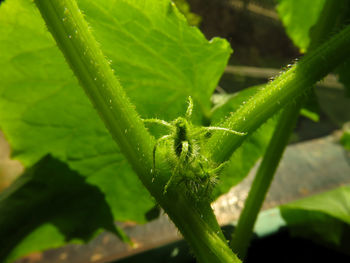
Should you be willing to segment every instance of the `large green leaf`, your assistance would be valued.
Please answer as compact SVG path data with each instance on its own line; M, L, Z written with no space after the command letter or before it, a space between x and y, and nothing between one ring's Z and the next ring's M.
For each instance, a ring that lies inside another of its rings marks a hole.
M238 148L231 157L227 166L220 175L220 179L214 192L214 196L217 197L226 192L233 186L237 184L247 176L252 167L255 165L259 158L263 155L270 140L275 127L277 123L277 118L273 117L265 123L256 131L252 134L246 135L250 137L246 140L245 140L241 147ZM235 111L247 100L256 93L259 87L253 87L232 95L214 95L222 102L213 110L213 118L214 126L222 121L226 116Z
M14 156L28 167L47 154L66 162L72 169L87 177L88 182L99 187L104 194L116 220L131 220L142 222L146 220L145 213L153 207L153 202L122 155L71 72L34 5L31 0L11 0L1 4L0 12L0 125L12 147ZM186 107L186 97L192 95L197 106L197 116L208 114L210 107L210 97L226 64L231 49L225 40L215 39L208 42L198 29L189 26L184 18L169 0L124 0L119 1L105 0L101 1L79 0L78 4L85 14L104 53L111 61L113 67L140 114L144 117L157 117L170 120L183 113Z
M11 262L13 259L33 251L41 250L59 246L69 242L80 242L90 240L100 229L105 229L120 235L114 224L113 216L103 194L97 187L87 183L86 178L71 170L64 164L50 157L46 157L24 174L0 195L0 262L7 258L6 262Z
M293 202L280 207L281 215L287 223L293 234L311 238L317 241L322 241L345 248L345 242L350 246L350 186L344 186L337 189Z

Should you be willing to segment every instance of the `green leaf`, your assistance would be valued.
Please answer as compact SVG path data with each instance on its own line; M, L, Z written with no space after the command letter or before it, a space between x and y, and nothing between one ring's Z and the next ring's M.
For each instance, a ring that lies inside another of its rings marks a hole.
M307 198L290 203L286 205L282 206L282 210L285 209L300 209L305 210L318 211L327 214L340 220L346 222L344 223L350 224L350 186L344 186L334 190L320 194Z
M350 151L350 130L346 130L343 134L340 140L340 142L344 147L346 149L349 151Z
M265 123L251 135L248 134L249 138L235 151L231 157L227 166L220 175L220 179L217 186L214 191L214 196L217 197L226 192L245 178L261 156L263 155L272 135L277 122L277 118L273 117ZM214 108L212 120L213 120L215 126L219 124L226 116L238 109L238 107L256 93L259 87L253 87L232 95L216 95L215 101L219 104Z
M309 32L311 28L317 21L320 15L326 0L316 0L312 1L298 0L279 0L279 3L277 7L277 10L281 19L283 23L286 28L286 32L296 46L300 48L302 52L305 52L309 45L311 41Z
M0 262L6 258L6 262L10 262L14 259L34 251L42 250L63 245L67 242L80 242L87 241L103 229L113 232L127 241L129 240L115 227L113 216L103 194L98 188L86 182L86 178L71 170L64 164L48 156L43 159L21 176L8 188L0 196Z
M316 112L310 109L311 108L306 108L302 108L300 112L301 115L315 122L318 122L320 118L318 112Z
M281 215L287 223L293 234L305 237L311 238L317 241L322 241L327 243L344 247L344 242L350 242L349 236L350 230L350 186L344 186L334 190L303 199L284 205L280 207Z
M287 33L297 47L298 46L304 53L309 47L314 48L330 36L342 28L344 24L346 24L350 17L350 5L348 0L340 0L336 1L330 0L316 0L312 1L294 0L279 0L279 4L277 10L283 23L286 28ZM347 96L350 96L350 60L348 60L336 70L339 75L339 80L345 85Z
M309 93L300 112L301 115L315 122L318 122L320 118L319 114L320 110L320 108L317 96L315 92L314 87Z
M154 203L126 161L73 75L32 2L28 0L11 0L0 6L0 120L1 126L13 150L13 156L29 167L48 153L66 163L70 168L87 177L87 182L101 188L116 220L131 220L142 222L147 220L145 214L154 207ZM226 64L231 49L226 41L219 39L214 39L208 42L198 29L189 26L184 18L169 0L135 0L117 1L107 0L101 1L81 0L77 2L83 11L105 55L111 60L111 64L142 117L156 117L170 120L186 111L186 99L189 94L194 98L198 117L209 114L210 107L210 97Z

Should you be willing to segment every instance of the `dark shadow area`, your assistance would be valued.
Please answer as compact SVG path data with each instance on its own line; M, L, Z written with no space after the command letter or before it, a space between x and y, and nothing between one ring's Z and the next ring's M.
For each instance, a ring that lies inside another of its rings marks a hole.
M146 263L180 263L178 262L185 263L190 263L195 262L195 258L191 255L190 250L186 242L182 240L182 241L175 242L155 249L145 251L145 252L134 255L118 261L113 261L113 263L141 263L139 262Z
M291 59L299 56L298 50L287 36L275 10L275 1L252 1L224 0L188 0L191 7L191 11L201 16L202 20L200 28L207 38L210 39L217 36L225 38L229 41L234 51L230 64L264 67L278 67L290 63Z
M243 263L258 263L262 262L277 263L309 263L313 262L324 263L334 262L341 263L346 263L350 262L350 255L347 255L330 248L314 243L308 239L293 237L289 234L288 229L282 228L277 233L261 238L254 237L249 249L247 258ZM113 263L137 263L141 262L146 263L150 262L165 263L196 263L185 241L178 241L162 247L144 252L118 261L114 261ZM226 237L231 236L234 229L232 225L223 227L223 231Z
M330 248L316 244L309 240L303 238L291 237L287 229L281 229L278 233L261 239L255 239L252 243L249 249L247 258L245 263L265 262L274 263L312 263L310 262L326 263L330 262L345 263L350 262L350 256L334 250Z
M145 216L148 222L149 221L156 219L160 216L161 210L160 206L158 205L156 205L148 211L145 215Z
M64 163L47 156L40 161L21 176L8 188L0 195L0 263L4 259L13 248L25 237L44 224L50 224L57 228L59 232L63 235L66 241L77 239L88 241L100 229L105 229L118 234L113 222L113 217L109 207L105 200L104 194L95 186L86 183L85 178L68 168ZM44 236L41 240L46 240Z

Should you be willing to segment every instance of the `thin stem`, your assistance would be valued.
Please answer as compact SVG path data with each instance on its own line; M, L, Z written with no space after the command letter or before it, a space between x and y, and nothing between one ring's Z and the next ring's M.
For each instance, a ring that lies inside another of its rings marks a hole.
M253 230L254 224L266 194L268 190L284 150L287 145L289 136L297 120L302 103L306 100L303 96L296 99L299 102L291 105L286 108L281 116L275 132L267 149L264 158L256 176L237 225L230 244L233 249L241 258L245 257ZM327 0L323 8L322 13L318 21L312 30L311 42L308 51L313 50L320 45L328 34L340 21L344 16L344 7L346 1L335 2L331 0Z
M169 123L163 120L152 118L150 119L143 119L143 122L146 123L151 123L161 125L168 128L173 129L173 125L172 125Z
M275 130L271 140L266 150L264 157L256 175L245 203L244 208L240 216L231 240L230 245L234 252L236 252L241 259L244 259L253 231L253 227L266 195L285 148L288 143L289 138L297 120L301 106L301 103L292 103L285 108L280 117L279 122Z
M185 115L187 120L189 120L191 118L193 109L193 101L191 96L189 96L188 99L188 107L186 111L186 115Z
M270 117L289 103L294 101L297 97L308 91L313 84L324 77L333 69L346 59L350 54L350 26L346 26L344 29L323 44L318 48L310 52L296 64L286 71L247 101L232 115L220 126L242 132L247 132L248 136ZM218 163L228 160L232 154L234 150L238 148L247 136L242 137L229 134L214 134L209 140L207 146L207 151L213 160Z
M208 127L203 127L202 129L209 131L222 131L230 133L236 135L242 136L247 135L247 133L235 131L230 129L221 127L210 126Z

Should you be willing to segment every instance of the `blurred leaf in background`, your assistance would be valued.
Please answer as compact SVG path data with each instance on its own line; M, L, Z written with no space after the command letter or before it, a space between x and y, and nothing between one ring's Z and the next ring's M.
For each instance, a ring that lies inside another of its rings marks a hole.
M310 238L319 243L322 242L336 247L347 253L350 253L349 249L350 241L350 186L344 186L331 191L326 192L303 199L289 203L280 207L281 214L289 227L293 235Z
M344 24L348 23L350 16L350 1L346 0L340 0L336 1L332 0L316 0L312 1L296 0L279 0L278 3L277 10L289 36L293 40L294 44L300 48L303 53L309 48L312 48L328 38L341 29ZM350 96L350 60L347 60L336 70L339 75L339 79L345 86L347 95Z
M279 0L278 3L277 10L284 25L286 29L288 36L292 39L294 44L300 48L302 52L305 52L309 45L311 41L310 36L310 30L316 23L321 13L326 0L316 0L312 1L298 0Z

